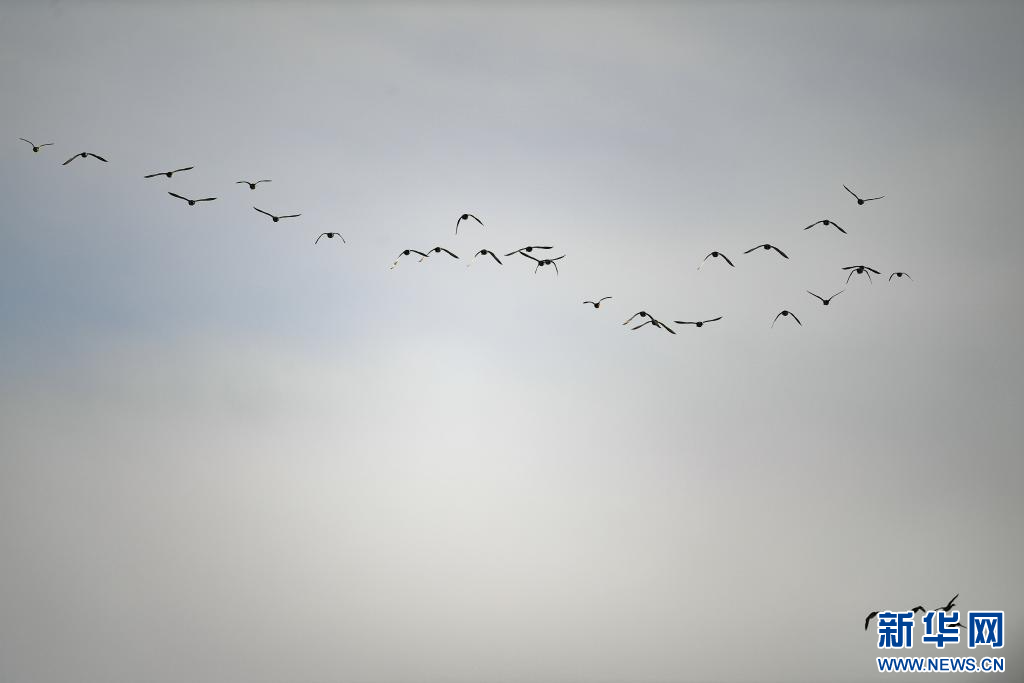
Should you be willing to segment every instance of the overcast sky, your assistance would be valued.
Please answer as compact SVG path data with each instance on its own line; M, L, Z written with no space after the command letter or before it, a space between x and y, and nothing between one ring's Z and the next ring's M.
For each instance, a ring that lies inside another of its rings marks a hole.
M860 681L876 678L877 634L862 627L868 611L942 605L957 591L962 610L1006 610L1008 680L1024 668L1024 517L1021 180L1024 162L1024 8L1019 3L370 5L362 4L0 3L0 680L16 683L198 683L750 681ZM561 274L518 257L464 264L481 247L503 254L528 244L554 245ZM631 330L620 323L643 308L665 321L725 317L708 326ZM461 255L387 269L401 249L438 245ZM840 268L864 263L883 272L871 283ZM909 655L985 654L920 644ZM858 207L842 186L885 199ZM192 208L165 193L218 197ZM724 251L737 267L713 260L696 270L709 250ZM251 207L302 217L274 224ZM848 231L803 228L828 216ZM844 290L827 308L807 294ZM776 243L790 260L746 248ZM81 150L109 158L60 164ZM786 307L804 324L770 323ZM142 175L192 165L171 180ZM464 210L486 223L453 228ZM19 137L55 144L36 154ZM253 192L233 181L272 178ZM580 302L612 294L599 311ZM337 229L348 242L313 240Z

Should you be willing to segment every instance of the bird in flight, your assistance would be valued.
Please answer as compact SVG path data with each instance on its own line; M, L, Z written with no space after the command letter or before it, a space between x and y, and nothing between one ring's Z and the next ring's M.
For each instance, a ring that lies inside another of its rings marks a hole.
M176 169L171 171L159 172L150 174L144 176L145 179L156 178L154 177L164 176L170 178L176 173L191 170L195 167L192 166Z
M823 305L828 306L831 300L846 290L841 290L826 299L814 293L809 290L806 290L807 292L821 301Z
M527 246L504 255L507 257L519 253L530 253L534 249L552 249L552 246Z
M630 329L636 330L648 324L652 324L656 327L664 330L674 335L677 333L672 329L663 323L651 317L644 322Z
M436 246L428 251L420 260L421 261L426 258L435 253L439 253L443 252L456 259L459 259L459 257L450 251L440 246Z
M900 278L906 277L911 280L913 279L905 272L894 272L889 276L889 281L892 281L893 277Z
M835 222L830 219L821 219L803 229L806 230L816 226L816 225L821 224L827 227L829 226L833 226L837 229L844 234L848 234L839 224Z
M867 630L870 622L872 618L876 617L876 615L880 612L876 611L872 611L867 617L865 620L864 625L865 630Z
M257 185L261 183L268 182L272 181L268 179L263 179L256 181L246 181L244 180L236 181L235 184L244 184L248 185L250 190L255 190Z
M332 239L335 237L339 237L344 244L346 239L339 233L335 232L324 232L319 235L313 244L317 244L322 237L327 237L328 239Z
M876 197L870 198L861 198L848 187L844 183L843 187L857 200L858 205L862 205L869 201L872 201L884 198L884 195Z
M711 319L704 320L698 321L673 321L677 324L686 325L694 325L698 328L702 327L704 324L721 320L723 316L721 316Z
M927 609L920 605L918 605L911 609L912 613L916 615L917 612L919 611L923 613L927 613Z
M953 598L951 598L945 607L940 607L935 610L936 611L949 612L955 605L955 600L958 598L959 594L958 592Z
M787 317L791 316L798 325L802 326L802 324L796 315L791 312L787 310L783 310L776 315L775 319L773 319L772 327L774 327L775 322L777 321L779 317Z
M843 267L842 270L850 270L847 281L847 285L854 274L867 274L870 283L872 282L871 273L880 274L880 272L872 268L862 265Z
M789 257L783 251L771 244L765 243L766 244L759 245L744 252L746 255L760 248L766 250L773 249L780 255L784 258L788 259Z
M397 256L394 262L391 267L393 270L399 263L399 259L404 256L407 256L411 254L416 254L422 257L421 258L420 261L428 257L428 254L417 250L411 249L405 249Z
M522 252L518 252L523 256L535 261L537 264L535 268L535 274L537 273L540 267L548 265L554 266L557 275L559 274L557 261L564 258L566 254L550 259L539 259Z
M723 253L716 251L712 251L705 257L700 266L697 267L699 271L708 258L716 258L720 257L724 259L730 266L735 267L731 260Z
M606 296L601 298L596 301L590 301L590 300L581 302L584 304L590 304L596 309L600 308L601 303L606 300L612 298L612 296Z
M480 249L472 258L469 264L467 264L467 267L471 266L477 257L482 255L487 256L491 256L499 265L503 265L499 258L497 257L495 253L487 249Z
M277 216L262 210L254 206L254 210L267 216L271 218L274 223L279 222L280 219L289 218L293 218L301 216L301 214L285 215Z
M92 157L106 163L108 160L96 154L89 152L83 152L73 156L63 163L62 165L67 165L77 158L82 157L80 158Z
M216 199L216 197L212 197L197 199L191 199L172 192L168 192L169 195L187 202L189 206L195 206L197 202L205 202L212 201Z
M482 226L484 225L481 220L474 215L468 213L464 213L458 218L455 229L455 232L457 235L459 226L462 221L467 221L470 219L472 219Z
M34 153L38 153L43 147L47 146L51 146L55 143L43 143L38 145L27 139L23 138L18 138L27 143L31 146Z

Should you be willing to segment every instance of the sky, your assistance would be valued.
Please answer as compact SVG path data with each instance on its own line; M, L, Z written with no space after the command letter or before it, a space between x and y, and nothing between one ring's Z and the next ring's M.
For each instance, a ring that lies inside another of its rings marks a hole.
M0 3L0 238L0 681L45 683L365 682L861 681L877 679L877 634L862 627L868 611L942 605L957 592L961 610L1005 610L1007 681L1020 677L1024 618L1024 459L1020 188L1024 159L1024 7L1016 3L383 3L153 3ZM482 247L503 255L527 244L553 245L559 273L516 256L464 265ZM713 325L631 330L620 323L641 309L666 322L724 317ZM438 245L461 256L389 266L400 251ZM906 655L975 655L962 644L940 652L919 643ZM871 282L840 269L859 263L883 272ZM859 207L842 186L883 199ZM251 207L302 217L274 224ZM189 207L165 192L218 199ZM831 217L849 234L804 226ZM769 241L791 257L744 250ZM806 292L843 293L826 308ZM170 180L142 175L195 165ZM453 231L466 210L484 221ZM340 231L347 243L314 239L322 231ZM61 162L83 150L109 159ZM725 252L737 267L708 260L710 250ZM19 137L55 144L35 154ZM804 324L771 321L787 308ZM253 192L234 181L272 178ZM581 301L612 295L597 311Z

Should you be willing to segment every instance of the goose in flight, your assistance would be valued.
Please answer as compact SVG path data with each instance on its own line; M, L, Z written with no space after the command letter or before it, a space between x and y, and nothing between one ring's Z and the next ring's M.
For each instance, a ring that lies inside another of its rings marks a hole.
M535 245L531 246L527 246L504 255L508 257L518 253L530 253L534 249L552 249L552 246L538 246Z
M324 232L319 235L313 244L317 244L322 237L326 237L329 239L333 239L334 237L338 237L341 239L342 243L346 243L344 237L340 233L334 232Z
M179 168L174 170L162 172L153 173L148 175L142 176L146 179L155 178L155 177L164 176L167 178L171 178L173 174L194 169L194 166L188 166L190 167Z
M649 317L646 321L630 329L636 330L648 324L652 324L654 327L662 329L674 335L677 333L674 330L655 318Z
M754 247L744 252L746 254L753 252L758 249L768 250L773 249L780 255L784 258L788 259L789 257L783 251L771 244L766 243Z
M487 249L480 249L472 258L467 266L468 267L472 265L475 260L477 256L491 256L499 265L503 265L499 258L497 257L495 253Z
M735 267L731 260L723 253L716 251L712 251L704 258L700 266L697 267L699 271L708 258L716 258L720 257L724 259L730 266Z
M31 146L34 153L38 153L43 147L47 146L51 146L55 143L43 143L38 145L27 139L23 138L18 138L27 143Z
M875 617L876 617L879 612L877 611L873 611L865 618L864 627L867 631L870 621Z
M723 316L721 316L711 319L704 320L698 321L673 321L677 324L686 325L694 325L698 328L702 327L704 324L721 320Z
M865 202L878 200L879 199L884 198L884 195L876 197L868 198L861 198L848 187L844 183L843 187L857 200L858 205L864 205Z
M412 254L416 254L422 257L421 258L420 261L428 257L428 254L417 250L411 249L405 249L397 256L390 269L394 269L399 263L400 258Z
M453 258L458 259L460 258L452 252L440 246L437 246L427 251L428 252L419 260L421 261L426 258L433 254L442 252L446 253Z
M92 157L102 162L106 163L108 160L94 153L88 152L83 152L73 156L63 163L62 165L67 165L77 158L83 158Z
M289 218L293 218L301 216L301 214L285 215L277 216L262 210L254 206L254 210L267 216L271 218L274 223L279 222L280 219Z
M791 312L787 310L783 310L776 315L775 319L773 319L772 327L774 327L775 322L777 321L779 317L792 317L795 322L802 327L802 324L796 315Z
M872 282L871 273L880 274L880 272L872 268L862 265L855 266L842 267L843 270L850 270L847 281L847 285L854 274L867 274L870 283Z
M205 202L212 201L216 199L216 197L212 197L196 199L191 199L172 192L168 192L169 195L187 202L189 206L195 206L197 202Z
M908 279L913 280L906 272L894 272L889 276L889 281L892 281L893 277L900 278L906 277Z
M601 298L596 301L587 300L582 302L584 304L590 304L596 309L600 308L601 303L606 300L614 297L611 296L606 296Z
M539 259L522 252L518 252L523 256L535 261L537 264L534 272L537 273L540 267L548 265L554 266L557 275L559 274L557 261L564 258L566 254L550 259Z
M916 615L917 612L927 613L928 611L927 609L920 605L919 605L912 608L912 613Z
M268 179L263 179L256 181L246 181L244 180L236 181L235 184L244 184L248 185L250 190L255 190L257 185L261 183L268 182L272 181Z
M828 306L831 300L837 296L845 291L845 289L834 294L826 299L814 293L809 290L806 290L807 292L821 301L823 305Z
M455 229L455 234L457 234L459 226L462 221L467 221L471 219L475 221L482 226L484 225L481 220L474 215L468 213L464 213L458 218Z
M953 598L951 598L945 607L938 607L935 611L949 612L955 605L955 601L959 596L958 592Z
M821 224L827 227L829 226L833 226L837 229L844 234L848 234L839 224L830 219L821 219L804 228L805 231L819 224Z

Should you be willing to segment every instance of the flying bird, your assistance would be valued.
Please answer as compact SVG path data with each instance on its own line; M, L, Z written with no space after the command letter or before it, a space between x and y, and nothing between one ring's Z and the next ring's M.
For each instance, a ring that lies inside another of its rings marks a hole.
M958 598L959 594L958 592L953 598L951 598L945 607L940 607L935 610L936 611L949 612L955 605L955 600Z
M912 613L916 615L917 612L927 613L928 611L927 609L920 605L918 605L911 609Z
M787 259L790 258L783 251L771 244L766 243L754 247L744 252L746 255L760 248L766 250L774 249L778 254Z
M423 255L423 257L419 260L421 261L425 258L429 257L431 254L443 252L456 259L460 258L450 251L440 246L437 246L432 249L428 250L427 254Z
M257 185L261 183L268 182L272 181L268 179L263 179L256 181L246 181L244 180L236 181L235 184L244 184L248 185L250 190L255 190Z
M552 246L532 246L527 246L504 255L507 257L519 253L530 253L534 249L552 249Z
M839 224L835 222L830 219L821 219L804 228L805 231L819 224L821 224L827 227L829 226L833 226L837 229L844 234L848 234Z
M823 305L828 306L831 300L837 296L845 291L845 289L834 294L826 299L814 293L809 290L806 290L807 292L821 301Z
M871 273L880 274L880 272L872 268L862 265L855 266L842 267L843 270L850 270L847 281L847 285L854 274L867 274L870 283L872 282Z
M313 244L317 244L322 237L327 237L328 239L332 239L336 236L340 238L343 244L345 243L345 239L340 233L334 232L324 232L319 235Z
M27 139L23 138L18 138L27 143L31 146L34 153L38 153L43 147L47 146L51 146L55 143L43 143L38 145Z
M893 277L900 278L906 277L911 280L913 279L905 272L894 272L889 276L889 281L892 281Z
M716 258L720 257L724 259L730 266L735 267L731 260L723 253L716 251L712 251L704 258L700 266L698 266L698 270L701 268L708 258Z
M537 273L540 267L548 265L553 265L556 271L556 275L559 274L557 261L564 258L566 254L550 259L538 259L526 253L518 252L523 256L535 261L537 264L534 272Z
M145 179L156 178L154 177L164 176L167 178L171 178L173 174L194 169L194 166L187 167L176 169L171 171L159 172L143 176Z
M711 319L704 320L698 321L673 321L677 324L686 325L694 325L698 328L702 327L704 324L721 320L723 316L721 316Z
M596 309L600 308L601 303L606 300L614 297L610 296L606 296L601 298L596 301L590 301L590 300L581 302L584 304L590 304Z
M867 617L865 620L864 625L865 630L867 630L870 622L872 618L876 617L876 615L880 612L876 611L872 611Z
M862 205L869 201L872 201L884 198L885 195L871 198L861 198L848 187L844 183L843 187L857 200L858 205Z
M96 154L89 152L83 152L73 156L63 163L62 165L67 165L77 158L81 158L92 157L106 163L108 160Z
M648 324L653 324L653 326L664 330L674 335L677 333L672 329L660 321L651 317L649 319L642 323L630 329L636 330Z
M487 249L480 249L472 258L469 264L467 264L467 267L471 266L477 257L482 255L487 256L491 256L499 265L503 265L499 258L497 257L495 253Z
M474 215L468 213L464 213L458 218L455 229L455 232L457 235L459 226L462 221L472 219L482 226L484 225L481 220Z
M168 192L169 195L187 202L189 206L195 206L197 202L205 202L212 201L216 199L216 197L212 197L197 199L191 199L172 192Z
M301 214L285 215L277 216L262 210L254 206L253 208L258 212L270 217L274 223L279 222L280 219L289 218L293 218L301 216Z
M407 256L414 253L422 257L421 258L420 261L428 257L428 254L417 250L409 249L405 249L397 256L394 262L391 267L393 270L399 263L399 259L404 256Z
M783 310L773 319L772 328L779 317L787 317L791 316L798 325L802 326L802 324L796 315L791 312L787 310Z

